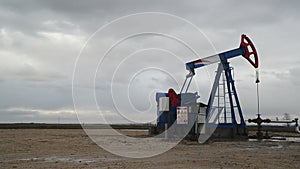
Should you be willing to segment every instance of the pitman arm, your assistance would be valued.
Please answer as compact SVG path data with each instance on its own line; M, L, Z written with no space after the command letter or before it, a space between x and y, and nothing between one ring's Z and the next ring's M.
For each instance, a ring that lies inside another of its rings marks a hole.
M200 59L186 63L186 69L190 71L188 75L188 76L192 76L195 75L194 69L198 68L215 63L220 62L224 62L231 58L241 55L245 58L256 68L258 68L258 56L255 48L253 43L252 42L247 36L243 34L241 37L241 42L239 48L224 52L214 55L206 57L207 58Z

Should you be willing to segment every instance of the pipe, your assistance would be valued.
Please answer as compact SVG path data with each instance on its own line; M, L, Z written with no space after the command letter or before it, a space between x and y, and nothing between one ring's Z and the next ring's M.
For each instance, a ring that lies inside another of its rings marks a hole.
M299 127L298 124L298 118L296 118L294 119L295 123L295 131L298 133L300 133Z
M288 121L282 121L284 120L280 121L276 120L277 121L270 121L270 123L294 123L295 121L294 120Z
M300 133L299 126L296 126L295 129L296 132L299 133Z

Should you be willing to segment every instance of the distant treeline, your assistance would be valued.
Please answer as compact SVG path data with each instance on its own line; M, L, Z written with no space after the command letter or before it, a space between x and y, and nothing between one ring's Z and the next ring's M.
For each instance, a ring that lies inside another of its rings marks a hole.
M118 129L147 129L151 126L153 126L153 124L113 124L109 125L107 124L59 124L41 123L0 123L0 129L80 129L84 128L89 129L107 129L111 128Z
M84 128L89 129L107 129L111 128L118 129L147 129L152 126L155 126L152 124L148 124L150 123L144 124L110 124L112 125L104 124L59 124L39 123L0 123L0 129L80 129ZM287 127L289 126L273 126L267 125L269 126L262 126L262 130L264 131L283 132L291 132L295 131L295 127L293 126ZM247 126L247 130L252 131L257 130L257 126Z

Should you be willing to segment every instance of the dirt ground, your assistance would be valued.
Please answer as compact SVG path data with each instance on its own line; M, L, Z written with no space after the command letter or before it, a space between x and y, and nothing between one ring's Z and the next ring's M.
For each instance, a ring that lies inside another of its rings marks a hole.
M131 159L117 156L110 153L97 146L81 129L4 129L0 131L0 168L129 168L127 169L141 168L145 169L150 168L161 168L165 169L182 168L273 168L281 168L288 169L295 168L300 168L300 142L285 142L281 141L265 142L236 141L211 142L199 145L193 142L182 143L165 153L154 157L142 159Z

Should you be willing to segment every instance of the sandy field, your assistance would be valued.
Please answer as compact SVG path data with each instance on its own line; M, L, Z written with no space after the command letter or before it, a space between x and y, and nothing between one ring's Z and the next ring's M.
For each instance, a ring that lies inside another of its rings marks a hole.
M0 168L104 168L129 168L127 169L141 168L145 169L152 168L161 168L165 169L182 168L263 168L283 168L285 169L300 168L300 142L271 141L267 142L245 141L234 141L212 142L200 145L194 142L186 142L179 144L167 152L154 157L142 159L132 159L116 156L104 150L98 146L80 129L4 129L0 131Z

